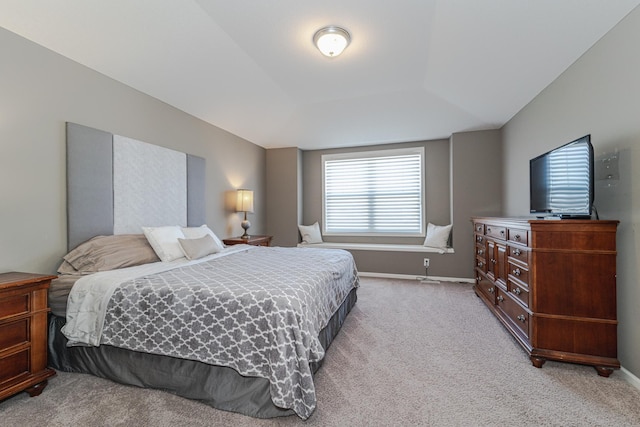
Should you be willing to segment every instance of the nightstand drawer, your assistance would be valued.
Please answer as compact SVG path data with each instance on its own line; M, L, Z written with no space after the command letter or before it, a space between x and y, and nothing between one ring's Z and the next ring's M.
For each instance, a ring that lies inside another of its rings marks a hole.
M29 333L30 318L21 319L21 320L0 325L0 352L15 346L22 344L29 343L30 340Z
M9 381L17 379L21 377L28 377L30 368L29 366L30 354L30 349L28 348L20 352L1 358L0 359L0 385Z
M29 292L24 294L7 298L0 298L0 320L18 315L23 314L29 313L30 309L29 300L30 300L30 296Z

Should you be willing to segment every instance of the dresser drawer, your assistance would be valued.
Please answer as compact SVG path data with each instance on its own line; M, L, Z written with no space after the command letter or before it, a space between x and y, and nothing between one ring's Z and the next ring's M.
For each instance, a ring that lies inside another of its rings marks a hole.
M0 358L0 386L12 380L17 380L23 377L28 377L30 368L29 366L30 354L30 349L28 348L22 351Z
M11 347L30 342L29 331L30 318L25 318L18 321L8 323L0 325L0 352Z
M529 282L529 272L527 268L515 263L508 262L508 275L515 277L519 281L523 283L524 285L528 286Z
M504 227L489 225L486 226L485 235L500 239L505 239L506 237L506 228Z
M512 280L508 280L508 289L512 296L521 302L525 307L529 307L529 290L525 287L520 285Z
M4 298L0 297L0 320L17 315L29 313L30 309L30 293L25 293L20 295Z
M529 313L512 299L510 295L498 289L496 292L496 302L501 311L510 319L512 324L529 340Z
M486 248L484 244L478 243L475 245L476 259L475 266L481 270L485 273L487 272L486 253Z
M491 303L495 305L495 294L496 290L494 284L488 279L482 275L476 273L476 286Z
M487 264L485 259L483 258L477 257L476 260L476 267L484 273L486 274L487 272Z
M507 240L525 245L526 247L528 244L528 234L527 230L511 228L509 228L507 234Z
M521 262L528 265L529 263L529 258L530 250L512 245L508 245L507 249L507 253L509 257L516 259Z

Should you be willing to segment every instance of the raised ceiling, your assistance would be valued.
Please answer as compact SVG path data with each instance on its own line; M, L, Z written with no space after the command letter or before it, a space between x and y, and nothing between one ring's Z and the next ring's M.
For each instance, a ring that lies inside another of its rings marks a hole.
M447 138L454 132L500 128L635 7L640 0L545 0L525 1L503 0L328 0L315 2L295 0L67 0L63 1L3 0L0 4L0 26L212 124L266 148L295 146L304 149L315 149ZM339 58L325 58L312 44L313 32L326 25L340 25L352 34L352 43Z

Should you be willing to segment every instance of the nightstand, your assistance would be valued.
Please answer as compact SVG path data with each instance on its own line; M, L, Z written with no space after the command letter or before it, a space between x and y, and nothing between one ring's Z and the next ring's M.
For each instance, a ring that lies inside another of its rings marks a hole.
M22 391L27 391L32 397L40 394L47 384L47 378L55 375L55 371L47 367L48 293L50 282L58 276L13 272L0 274L0 401Z
M252 235L247 239L240 237L235 237L223 239L224 244L228 246L240 244L246 244L256 246L270 246L271 241L273 236L265 235Z

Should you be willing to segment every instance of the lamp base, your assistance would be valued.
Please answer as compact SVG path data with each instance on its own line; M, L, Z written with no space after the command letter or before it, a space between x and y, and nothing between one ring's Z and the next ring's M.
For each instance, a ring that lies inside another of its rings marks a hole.
M241 226L244 230L244 234L240 237L244 239L249 239L250 236L249 235L247 232L248 228L249 229L251 225L251 223L247 220L246 219L242 221Z

